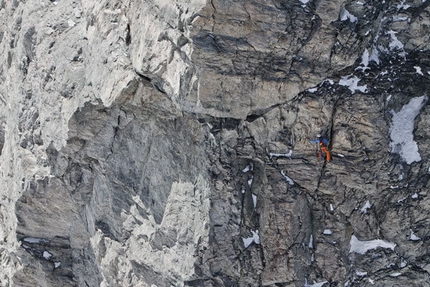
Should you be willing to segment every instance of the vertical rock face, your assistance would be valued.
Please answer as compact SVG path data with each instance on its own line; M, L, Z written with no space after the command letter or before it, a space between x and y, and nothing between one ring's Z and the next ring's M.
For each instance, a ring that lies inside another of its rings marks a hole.
M417 286L428 286L430 276L428 183L430 178L429 102L430 72L429 49L430 1L238 1L222 0L64 1L0 1L0 214L1 286ZM317 147L309 142L319 133L330 139L331 162L317 158Z

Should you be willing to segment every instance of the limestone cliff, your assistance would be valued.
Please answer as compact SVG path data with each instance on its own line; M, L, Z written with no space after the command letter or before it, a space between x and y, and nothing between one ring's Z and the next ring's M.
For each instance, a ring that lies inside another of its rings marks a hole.
M269 0L175 0L30 1L0 0L0 214L1 286L412 286L430 286L430 201L429 194L430 166L430 32L430 0L355 1ZM319 133L330 139L331 162L317 158L316 145L309 142Z

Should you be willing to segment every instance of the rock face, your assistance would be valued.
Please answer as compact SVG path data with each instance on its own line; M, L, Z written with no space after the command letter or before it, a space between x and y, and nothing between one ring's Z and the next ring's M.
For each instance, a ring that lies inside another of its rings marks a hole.
M133 1L4 1L0 1L0 125L0 214L1 286L388 286L430 286L430 210L429 185L430 175L430 33L430 1L247 1L243 0ZM318 159L315 145L309 142L319 133L329 138L333 161Z

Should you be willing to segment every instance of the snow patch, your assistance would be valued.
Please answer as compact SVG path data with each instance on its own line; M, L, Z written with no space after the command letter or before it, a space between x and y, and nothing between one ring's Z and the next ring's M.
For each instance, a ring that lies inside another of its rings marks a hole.
M391 41L389 45L390 50L392 51L397 50L402 50L402 52L398 54L401 56L404 57L406 56L406 53L404 49L404 45L399 41L395 35L397 32L391 30L386 33L391 36Z
M367 213L367 209L371 208L372 205L371 204L369 201L370 200L367 200L363 207L360 209L361 213L365 214Z
M54 268L59 268L61 266L61 262L54 262Z
M352 23L357 22L357 17L353 15L348 11L344 8L343 7L340 13L340 20L343 21L349 20Z
M357 67L356 70L360 70L365 71L371 68L368 67L369 61L369 52L366 48L362 56L362 60L361 65L363 65L363 67Z
M416 73L420 74L418 75L423 75L421 68L422 67L416 66L414 66Z
M68 23L69 27L73 27L77 24L72 20L69 20Z
M274 157L286 157L291 158L293 151L291 150L287 153L270 153L269 155L271 159Z
M397 277L403 274L399 272L395 272L388 275L392 277Z
M418 198L418 194L417 193L413 193L415 194L411 195L412 200L413 199L417 199Z
M312 234L310 235L309 244L308 245L309 249L313 249L313 235Z
M325 284L329 282L327 281L318 282L318 283L314 281L314 284L309 284L307 283L307 279L305 279L305 282L304 287L321 287Z
M257 230L255 231L251 230L251 231L253 235L250 237L246 238L242 237L243 243L244 243L244 247L246 248L253 243L260 244L259 231Z
M313 93L317 92L318 88L316 86L315 88L311 88L307 90L308 92Z
M323 232L324 235L331 235L332 233L333 232L329 229L325 229Z
M41 238L31 237L27 237L23 239L22 240L22 241L33 244L48 243L49 241L45 239Z
M408 164L421 161L421 157L419 153L417 143L413 139L414 121L420 110L423 107L427 100L427 96L422 96L411 99L407 105L403 106L401 110L397 113L392 110L391 112L393 115L392 124L390 128L390 133L391 141L390 145L392 153L398 153L404 161Z
M334 205L330 204L330 211L333 212L334 210L333 206Z
M292 187L294 185L294 181L289 177L287 176L283 170L281 170L281 173L283 176Z
M252 171L253 169L253 164L252 162L248 164L242 171L243 173L247 173L248 171Z
M367 275L367 272L363 271L356 271L356 275L362 277Z
M253 194L252 193L253 205L254 203L254 208L256 208L257 202L257 196Z
M412 6L405 4L405 0L404 0L398 5L397 6L398 11L402 9L406 10L407 9Z
M253 178L252 176L248 181L249 188L250 187L252 186Z
M367 87L366 85L362 86L358 86L358 83L361 79L355 76L349 75L350 76L346 76L342 77L340 81L339 80L339 85L343 86L347 86L350 90L353 93L358 90L365 94Z
M350 249L349 253L355 252L354 253L364 254L368 251L379 247L392 249L394 251L396 244L383 240L378 239L366 241L361 241L357 239L358 238L353 235L352 235L350 243Z
M412 241L420 241L421 239L420 237L416 236L412 230L410 230L410 238L408 238Z
M49 260L52 256L52 254L46 251L44 251L43 254L43 258L46 258L44 259Z

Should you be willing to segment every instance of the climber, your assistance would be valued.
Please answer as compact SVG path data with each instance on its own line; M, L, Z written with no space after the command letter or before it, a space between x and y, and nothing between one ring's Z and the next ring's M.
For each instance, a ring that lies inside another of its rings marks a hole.
M310 140L311 143L318 143L319 145L318 154L318 158L321 159L322 153L324 153L326 157L326 160L329 161L331 160L331 156L330 152L327 147L329 143L329 140L326 138L321 136L321 134L317 134L317 139L313 140Z

